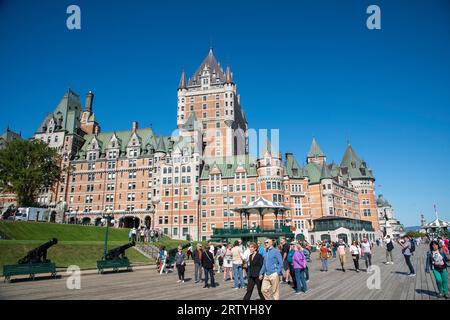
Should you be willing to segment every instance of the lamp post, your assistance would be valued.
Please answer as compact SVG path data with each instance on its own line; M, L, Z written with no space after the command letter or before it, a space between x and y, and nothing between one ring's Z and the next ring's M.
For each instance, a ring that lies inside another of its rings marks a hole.
M102 223L106 223L106 229L105 240L105 244L103 260L106 260L107 250L108 235L109 225L111 222L114 223L112 212L109 208L104 215L102 217Z

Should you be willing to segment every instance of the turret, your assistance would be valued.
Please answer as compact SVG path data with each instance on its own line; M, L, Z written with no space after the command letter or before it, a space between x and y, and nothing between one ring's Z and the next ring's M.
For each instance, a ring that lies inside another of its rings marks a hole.
M311 163L312 162L322 165L326 162L326 157L325 155L318 144L315 138L313 138L310 149L307 156L307 163Z

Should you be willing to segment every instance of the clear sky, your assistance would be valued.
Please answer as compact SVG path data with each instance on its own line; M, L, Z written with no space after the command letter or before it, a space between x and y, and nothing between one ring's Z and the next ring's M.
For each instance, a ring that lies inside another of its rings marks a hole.
M140 127L152 126L157 134L168 135L176 128L176 92L182 68L191 75L207 54L211 43L218 61L231 66L250 128L280 128L281 152L293 151L300 162L304 162L311 140L314 135L329 159L340 162L348 140L360 157L366 160L376 176L377 193L382 193L393 206L397 217L407 226L418 225L422 212L428 220L434 219L433 204L437 206L441 218L450 220L450 2L446 0L409 1L399 0L338 0L334 1L314 0L303 1L245 0L213 1L209 0L171 1L0 0L0 127L2 132L8 126L28 138L32 135L46 114L54 109L69 86L83 98L88 90L95 92L94 109L103 131L130 129L133 120L138 120ZM66 26L66 9L71 3L81 7L81 30L68 30ZM372 3L381 7L381 30L368 30L366 26L366 9Z

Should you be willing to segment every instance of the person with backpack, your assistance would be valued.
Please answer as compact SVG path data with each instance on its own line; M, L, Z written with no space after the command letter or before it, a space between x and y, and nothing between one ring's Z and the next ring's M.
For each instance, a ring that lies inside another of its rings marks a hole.
M305 247L306 246L302 246L303 250L302 251L305 256L306 260L307 263L309 263L311 261L310 256L310 246ZM309 280L309 271L308 264L307 264L305 270L305 277L307 283ZM307 248L309 247L309 249Z
M294 244L294 253L292 257L292 263L294 271L294 277L296 284L295 294L299 294L306 293L307 289L305 274L305 270L307 265L306 258L303 253L303 249L300 244Z
M322 243L319 250L319 259L320 259L322 263L322 267L321 271L325 271L326 273L328 270L328 249L326 244L324 243Z
M414 269L411 262L411 256L415 250L415 246L414 242L410 241L409 235L408 237L407 235L403 237L402 241L398 241L399 244L402 248L402 254L404 255L405 261L410 271L409 276L412 277L416 276Z
M203 288L207 288L211 287L212 288L216 287L215 283L214 274L214 253L209 250L205 250L202 255L202 264L204 271L204 275L205 283ZM210 279L210 281L211 285L207 284L209 279Z
M295 289L296 291L295 269L294 271L293 262L293 255L294 255L296 251L295 242L291 242L293 243L290 243L290 250L289 250L287 255L286 260L288 264L290 274L292 278L293 284L292 284L294 291Z
M387 236L384 242L385 242L386 246L386 260L385 264L394 264L393 260L393 256L392 252L394 248L393 242L390 238L390 235L387 235ZM390 258L390 262L389 260Z
M425 272L429 274L431 269L435 278L437 285L438 291L438 297L448 299L448 295L449 291L448 286L448 274L447 270L449 259L446 255L442 248L437 241L433 240L430 244L430 249L426 257L426 263Z

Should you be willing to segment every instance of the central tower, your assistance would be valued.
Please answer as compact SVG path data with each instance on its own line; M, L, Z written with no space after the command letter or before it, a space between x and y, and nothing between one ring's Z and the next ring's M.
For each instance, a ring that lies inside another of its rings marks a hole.
M202 145L202 154L207 157L216 156L227 156L247 154L247 122L240 104L240 97L229 66L227 66L225 72L217 61L211 48L207 56L193 75L187 81L185 71L183 71L178 89L177 125L181 135L185 135L187 131L191 129L194 123L201 133Z

